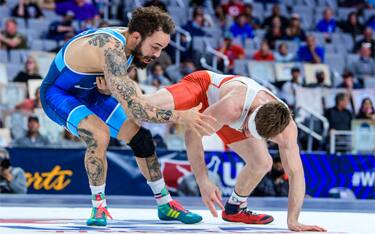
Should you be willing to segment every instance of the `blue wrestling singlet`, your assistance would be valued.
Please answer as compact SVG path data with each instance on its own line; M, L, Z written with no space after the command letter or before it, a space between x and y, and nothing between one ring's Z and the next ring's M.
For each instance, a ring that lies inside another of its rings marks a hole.
M84 73L75 71L68 66L65 61L65 52L71 43L78 39L96 34L104 33L109 35L120 41L125 47L127 39L115 28L101 28L97 29L88 30L77 35L67 42L57 54L51 65L48 73L42 83L40 91L40 95L42 106L48 117L58 124L66 128L74 135L78 136L77 128L80 121L92 114L94 114L104 121L109 128L111 137L117 137L119 131L122 125L127 118L125 112L116 99L110 96L99 93L96 84L96 76L103 76L103 73ZM129 66L132 62L133 56L129 56L128 61Z

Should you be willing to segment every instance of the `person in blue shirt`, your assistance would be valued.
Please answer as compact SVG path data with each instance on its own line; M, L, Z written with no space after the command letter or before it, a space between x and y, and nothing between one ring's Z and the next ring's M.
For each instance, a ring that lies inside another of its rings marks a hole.
M316 46L316 41L314 36L310 35L306 38L306 42L307 42L305 46L301 46L298 51L297 54L298 61L306 62L311 63L323 63L324 61L324 48L320 47L321 46Z
M336 21L333 17L333 14L332 9L328 8L326 8L323 13L323 19L322 19L317 23L316 28L317 31L327 33L331 33L335 32L336 28Z
M254 37L253 30L251 26L247 21L247 19L246 15L242 14L236 18L235 22L231 25L230 30L231 33L234 38L237 37L239 37L243 39L249 38L253 38Z

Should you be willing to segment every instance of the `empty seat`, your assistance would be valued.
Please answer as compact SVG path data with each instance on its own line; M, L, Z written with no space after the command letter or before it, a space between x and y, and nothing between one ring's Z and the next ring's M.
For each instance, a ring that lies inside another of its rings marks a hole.
M44 50L49 51L50 51L56 48L57 46L57 42L54 40L45 40L43 41L44 45Z
M44 50L44 44L43 40L33 40L31 44L30 48L34 49L32 50L40 51Z
M8 53L6 50L0 49L0 63L7 63L9 62Z
M8 82L8 77L7 73L6 64L0 63L0 84L7 84Z
M340 55L337 54L327 53L325 57L325 62L333 72L337 72L341 74L343 71L345 67L345 58Z
M11 81L13 80L18 73L24 69L24 66L21 64L7 64L7 70L8 80Z
M234 61L234 72L236 75L240 75L247 76L249 75L248 70L248 65L249 61L245 59L238 59Z
M340 7L339 9L338 7L337 20L346 20L348 16L351 12L357 12L357 9L355 8L344 8Z
M25 100L27 92L26 89L26 84L24 83L9 83L5 85L0 85L0 103L5 104L12 108L13 108L18 104Z

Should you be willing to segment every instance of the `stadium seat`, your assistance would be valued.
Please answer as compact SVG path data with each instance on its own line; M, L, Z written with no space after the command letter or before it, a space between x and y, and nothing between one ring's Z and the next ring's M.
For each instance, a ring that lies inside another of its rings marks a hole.
M372 89L374 89L375 91L375 79L374 77L372 78L366 79L364 80L364 84L365 88Z
M357 54L348 54L347 56L347 60L346 62L348 67L352 66L350 65L352 64L357 61L358 61L359 57L359 55Z
M341 74L343 71L345 67L345 60L341 55L337 54L327 53L325 57L325 62L329 67L331 70L339 72Z
M11 132L9 128L0 128L0 147L5 147L10 145L11 141Z
M13 80L18 73L24 69L24 65L22 64L15 64L11 63L6 65L7 69L8 80L11 81Z
M181 26L187 23L188 19L187 9L185 8L178 7L174 7L170 6L169 8L168 6L168 11L170 15L171 15L174 20L176 24Z
M10 16L10 9L5 6L0 6L0 13L1 17L5 17L6 18Z
M5 63L9 62L8 57L8 52L6 50L2 49L0 49L0 63Z
M34 39L36 40L33 40L30 47L34 50L38 51L42 51L44 48L44 44L43 40L38 39Z
M4 123L5 127L10 129L11 130L11 134L13 137L13 139L17 139L23 137L25 132L25 128L27 120L27 116L23 113L20 111L15 111L17 112L13 112L5 116L4 121Z
M238 59L234 61L234 73L237 75L249 76L248 69L248 64L249 60L243 59Z
M43 43L45 52L46 51L50 51L56 48L57 46L57 42L54 40L44 40Z
M307 6L295 5L293 8L292 12L295 13L297 13L301 18L302 27L306 30L306 29L310 29L314 27L313 22L314 17L313 16L313 10L312 8Z
M8 74L7 76L8 72L7 74L6 64L2 63L0 63L0 85L3 84L3 85L8 83Z
M7 105L12 108L13 108L18 104L25 100L27 92L25 83L9 83L5 85L0 85L0 103L3 104Z
M338 8L337 20L346 20L348 16L351 12L357 12L357 9L355 8Z

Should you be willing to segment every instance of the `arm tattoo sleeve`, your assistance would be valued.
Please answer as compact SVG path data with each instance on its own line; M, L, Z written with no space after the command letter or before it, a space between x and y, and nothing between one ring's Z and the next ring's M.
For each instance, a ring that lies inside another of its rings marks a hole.
M172 122L176 122L179 117L174 111L162 109L145 102L139 95L137 84L127 76L127 72L128 66L124 48L119 42L110 36L105 34L99 34L92 38L89 42L90 45L103 48L104 52L104 75L110 90L115 97L123 106L127 106L128 110L130 111L134 118L142 122L153 122L157 123Z

